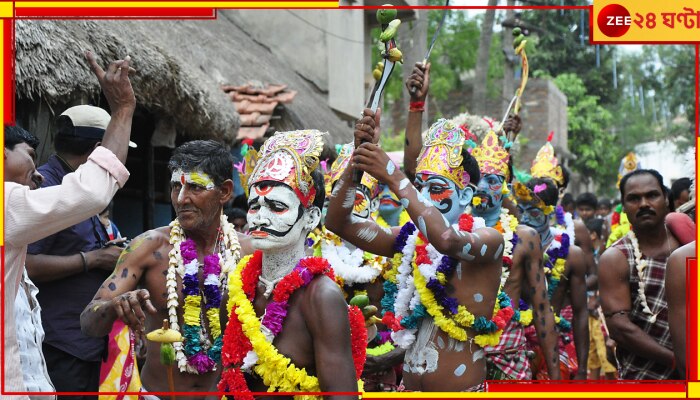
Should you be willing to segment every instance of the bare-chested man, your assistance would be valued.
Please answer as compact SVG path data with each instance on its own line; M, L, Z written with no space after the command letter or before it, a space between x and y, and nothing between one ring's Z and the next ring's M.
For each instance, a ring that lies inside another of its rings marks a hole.
M227 296L227 274L233 270L241 255L251 253L248 238L237 233L222 213L224 204L231 198L233 161L230 154L221 144L211 141L191 141L177 148L169 162L171 173L171 200L178 218L168 226L148 231L133 240L120 256L114 273L104 283L81 315L81 328L87 335L100 337L107 334L116 319L121 319L136 333L148 332L161 327L164 319L169 319L171 328L180 330L185 342L175 344L177 365L173 388L178 392L197 392L216 391L221 354L222 331L226 324L225 300ZM146 361L141 371L143 390L149 392L171 392L164 367L160 364L158 343L148 341ZM185 313L190 319L183 319Z
M486 372L483 345L497 341L502 329L513 314L509 299L498 293L503 245L502 236L494 229L476 226L472 217L462 213L471 200L479 174L475 160L462 148L464 133L450 121L440 120L432 126L420 157L414 186L378 146L379 118L367 108L363 118L356 127L356 140L367 141L356 149L352 164L340 179L332 196L326 221L328 228L355 245L372 253L389 257L398 252L404 254L393 270L396 291L385 294L394 298L393 311L385 310L384 321L395 331L392 335L397 345L407 348L404 364L403 385L408 391L482 391ZM357 167L388 185L408 211L415 225L409 223L400 228L382 228L372 221L362 221L352 218L352 207L348 207L346 199L355 194L351 176ZM495 303L503 308L492 321Z
M305 238L319 223L325 195L323 176L317 168L323 144L323 134L315 129L277 133L265 142L254 170L247 183L250 190L248 218L252 245L256 250L253 256L242 260L230 277L231 312L224 340L224 371L218 387L225 392L261 392L270 391L293 392L357 392L366 343L366 331L362 314L357 308L349 309L339 286L331 279L333 274L328 261L322 258L305 256ZM329 397L350 399L358 396L345 395Z

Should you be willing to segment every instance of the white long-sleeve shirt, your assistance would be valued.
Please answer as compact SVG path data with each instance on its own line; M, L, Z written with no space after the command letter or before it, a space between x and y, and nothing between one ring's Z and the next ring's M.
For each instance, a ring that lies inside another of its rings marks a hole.
M23 381L17 338L14 304L24 268L27 245L35 241L64 229L97 214L107 206L118 189L124 185L129 175L128 171L112 152L101 146L93 151L85 164L81 165L75 172L65 176L61 185L33 190L26 186L11 182L4 182L4 221L5 225L3 274L4 278L4 369L2 398L28 400L28 395L10 395L6 392L25 392L26 388Z

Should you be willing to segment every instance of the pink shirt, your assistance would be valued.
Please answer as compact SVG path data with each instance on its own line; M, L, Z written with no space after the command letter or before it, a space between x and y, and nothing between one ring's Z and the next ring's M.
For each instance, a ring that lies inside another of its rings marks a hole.
M21 392L26 391L22 376L18 344L16 334L14 303L22 276L28 244L64 229L97 214L106 207L118 189L123 186L129 176L129 172L111 151L103 147L98 147L90 155L88 161L72 173L65 176L61 185L32 190L28 187L11 182L4 182L5 231L4 264L4 349L5 361L3 383L3 392ZM2 395L2 399L28 399L27 395Z

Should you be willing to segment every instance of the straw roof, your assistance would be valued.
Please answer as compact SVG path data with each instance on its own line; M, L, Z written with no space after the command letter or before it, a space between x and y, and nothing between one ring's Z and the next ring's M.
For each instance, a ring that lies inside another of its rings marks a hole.
M292 104L287 105L287 113L298 128L313 128L330 132L332 141L336 143L350 141L351 130L330 108L323 93L297 74L267 48L258 43L226 17L226 11L221 11L217 20L205 21L82 21L16 20L16 95L19 99L44 100L51 104L66 104L88 96L93 97L99 93L99 87L84 58L83 51L89 49L96 53L100 64L129 55L132 57L132 64L138 71L132 81L138 104L159 116L174 122L178 133L190 138L210 138L230 143L235 139L239 124L239 118L231 101L221 88L223 84L239 85L254 80L264 82L285 84L300 93Z

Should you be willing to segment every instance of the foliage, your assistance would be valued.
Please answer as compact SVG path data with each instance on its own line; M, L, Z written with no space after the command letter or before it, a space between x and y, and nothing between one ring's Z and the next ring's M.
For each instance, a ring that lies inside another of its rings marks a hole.
M383 150L387 152L398 151L404 151L405 134L405 130L401 130L397 135L391 136L387 134L382 134L381 139L381 146Z

